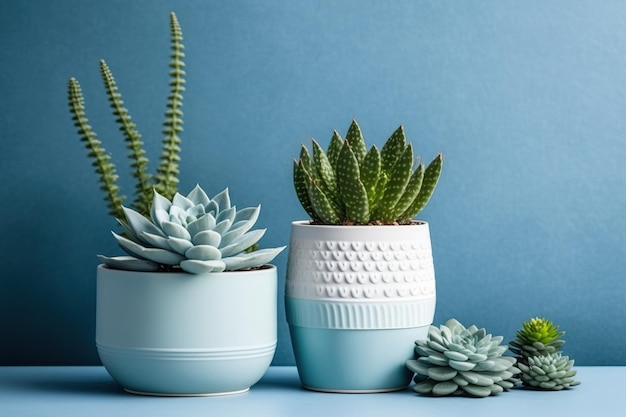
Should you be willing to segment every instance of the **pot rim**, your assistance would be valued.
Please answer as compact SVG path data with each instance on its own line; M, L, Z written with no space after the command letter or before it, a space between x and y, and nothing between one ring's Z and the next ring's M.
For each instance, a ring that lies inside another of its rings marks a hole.
M428 225L428 222L421 220L417 219L417 220L414 219L412 224L401 224L389 225L383 224L379 225L375 224L361 225L343 225L339 224L335 225L329 224L311 224L312 220L300 220L292 221L292 226L300 226L320 228L338 228L342 229L355 228L361 229L370 228L401 228L414 227L419 226Z
M260 268L245 270L224 271L220 272L213 272L202 274L195 274L182 271L138 271L121 269L111 268L103 263L97 264L97 270L104 270L113 273L119 272L120 273L131 273L139 275L146 275L173 276L180 275L190 277L198 277L202 276L219 277L226 275L233 275L235 274L240 275L244 273L247 274L261 274L277 270L276 266L272 264L263 264Z

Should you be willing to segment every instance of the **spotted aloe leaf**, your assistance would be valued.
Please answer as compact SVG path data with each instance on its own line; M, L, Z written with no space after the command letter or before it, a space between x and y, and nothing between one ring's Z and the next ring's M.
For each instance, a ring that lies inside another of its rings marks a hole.
M359 177L359 166L357 158L353 152L349 143L345 141L338 160L337 182L340 195L346 207L346 214L348 219L355 224L367 224L369 221L369 206L367 192Z
M376 146L372 146L365 156L360 167L360 178L366 190L368 198L368 204L370 208L372 208L377 197L377 186L381 173L381 157L377 147Z
M389 173L389 181L387 182L383 197L379 204L375 217L381 218L386 223L395 221L394 213L396 205L403 194L411 176L413 163L413 152L412 145L408 144L394 165Z
M328 198L321 189L311 177L309 177L308 194L313 208L320 221L327 224L337 224L342 221L342 217L341 213L337 212Z
M314 177L319 179L319 185L331 202L337 204L338 199L337 192L337 184L334 170L333 169L328 157L317 141L313 140L313 166L312 170L314 173Z
M424 173L423 181L419 193L413 202L405 212L400 216L404 219L410 219L414 217L422 211L429 201L433 194L441 174L443 161L443 154L438 154L433 161L429 164Z
M404 153L406 145L406 138L403 126L399 126L386 142L381 151L381 157L382 169L386 172L390 173L398 158Z
M337 131L335 130L331 139L327 152L328 159L334 171L337 167L337 161L343 145L343 140Z
M293 169L294 186L296 193L296 195L301 205L310 217L316 220L317 216L313 208L308 194L307 175L304 170L306 169L310 172L311 160L307 148L303 144L300 154L299 162L294 160Z
M401 223L406 223L409 219L402 218L403 213L408 210L417 197L420 191L424 177L425 170L423 164L419 164L411 176L405 188L404 192L392 211L392 217L395 219L399 219Z
M355 157L359 164L362 162L367 152L367 150L361 130L359 126L355 120L353 120L350 126L346 135L346 141L350 146Z

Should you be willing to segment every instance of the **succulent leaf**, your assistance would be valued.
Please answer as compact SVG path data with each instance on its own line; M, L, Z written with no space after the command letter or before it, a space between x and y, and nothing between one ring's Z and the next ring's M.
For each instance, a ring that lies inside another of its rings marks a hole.
M212 199L213 203L217 204L217 209L222 213L232 208L230 199L227 187L226 189L215 195ZM218 217L218 223L220 220Z
M304 171L302 167L298 162L294 160L293 163L293 172L294 186L296 193L296 195L301 205L306 212L312 219L316 220L317 216L309 198L308 189L307 183Z
M353 120L350 126L346 135L345 141L349 144L360 166L367 152L367 150L361 130L356 120Z
M189 273L200 274L205 274L213 272L220 272L225 271L226 267L225 263L221 260L208 260L206 261L190 259L182 260L180 265L183 270Z
M389 174L389 180L387 184L382 198L377 208L376 217L381 218L386 223L393 222L396 218L394 215L396 205L404 192L407 184L411 176L414 156L413 155L413 149L411 143L405 147L405 149L396 161Z
M406 146L406 138L402 124L393 133L383 146L381 153L382 169L387 172L391 172L391 171L397 160L404 151Z
M191 273L207 273L235 269L247 269L259 267L273 259L284 247L250 252L246 250L256 244L265 233L265 229L251 230L259 215L260 206L245 208L237 213L236 206L231 206L227 188L210 200L201 188L197 187L186 196L178 194L173 197L171 202L155 191L153 199L151 221L130 208L124 208L129 223L120 222L129 236L125 237L112 232L121 247L131 256L123 257L100 257L106 265L112 268L135 270L154 270L154 265L163 270L174 270L179 269Z
M251 229L257 220L260 212L260 206L248 208L238 211L231 227L229 231L220 236L221 238L222 245L228 245Z
M343 146L343 140L337 131L335 130L331 138L327 152L327 155L330 163L335 171L337 167L337 161L340 153Z
M130 256L107 257L102 255L98 255L98 258L105 264L116 269L124 269L130 271L155 272L159 270L159 264L148 260L142 259L138 259Z
M309 182L308 193L311 204L316 214L320 221L326 224L339 224L342 220L342 213L336 211L328 198L320 188L313 180L313 179L309 177Z
M237 238L227 245L220 247L220 251L222 255L222 257L226 258L244 252L246 248L250 247L256 243L262 238L266 231L266 229L259 229L252 231L248 232Z
M281 247L277 248L263 249L247 253L242 253L236 256L233 256L223 259L226 269L231 270L236 270L248 268L247 265L254 264L266 264L276 257L285 247Z
M337 183L334 170L326 154L317 141L313 140L313 161L315 177L319 179L319 183L320 187L331 201L337 201Z
M443 161L443 154L438 154L425 170L423 179L419 193L413 202L405 212L400 217L404 219L411 219L421 212L427 204L432 196L439 180L441 174Z
M140 259L145 259L159 264L172 266L173 265L177 265L184 257L168 248L155 248L142 246L141 244L131 240L112 232L119 245L129 254Z
M368 198L368 203L370 208L372 207L376 199L376 189L381 173L381 156L376 146L372 146L365 156L360 168L360 178L366 190Z
M412 219L408 218L402 218L403 213L408 210L410 206L417 196L421 188L424 176L425 169L423 164L419 164L418 166L411 176L405 188L404 192L398 201L392 212L392 217L400 220L400 223L407 223Z
M345 205L347 218L356 224L367 224L369 221L369 205L367 192L359 177L359 164L357 158L353 152L351 147L346 139L338 159L337 180L338 190L342 200Z
M373 202L370 207L371 210L375 211L379 206L384 194L387 184L389 180L389 177L387 173L381 169L379 177L373 198ZM380 222L382 220L379 218L373 218L372 220Z

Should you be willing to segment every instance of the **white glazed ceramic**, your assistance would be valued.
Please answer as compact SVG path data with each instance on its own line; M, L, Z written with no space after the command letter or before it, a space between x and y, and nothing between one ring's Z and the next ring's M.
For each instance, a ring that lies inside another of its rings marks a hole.
M112 377L129 392L164 396L219 395L245 392L261 378L268 369L274 354L277 340L277 273L274 265L260 270L200 274L126 271L113 269L100 265L97 272L96 342L101 361Z
M425 338L434 316L436 296L434 268L428 224L381 226L347 226L311 225L307 222L293 222L292 226L286 280L286 310L296 362L302 385L313 390L333 392L384 392L406 388L411 380L411 374L404 365L405 361L413 357L414 341Z

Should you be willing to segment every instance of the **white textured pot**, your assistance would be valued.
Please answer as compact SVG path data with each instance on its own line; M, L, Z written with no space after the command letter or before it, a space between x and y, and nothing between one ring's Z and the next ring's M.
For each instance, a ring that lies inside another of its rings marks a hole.
M258 270L200 274L126 271L113 269L100 265L97 270L96 342L101 361L111 376L129 392L145 394L173 396L204 395L218 395L245 392L262 377L269 367L275 351L277 336L277 273L274 265Z
M405 361L413 357L414 341L425 338L434 316L436 296L434 268L428 224L381 226L342 226L312 225L305 221L292 223L286 282L286 312L297 366L302 385L308 389L331 392L381 392L405 389L413 376L405 367Z

